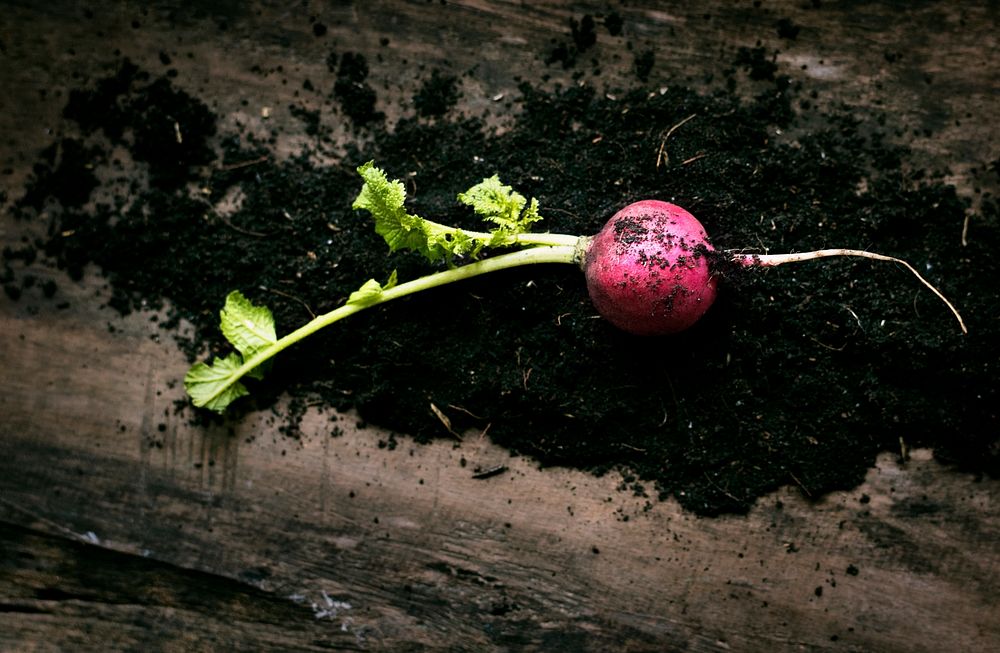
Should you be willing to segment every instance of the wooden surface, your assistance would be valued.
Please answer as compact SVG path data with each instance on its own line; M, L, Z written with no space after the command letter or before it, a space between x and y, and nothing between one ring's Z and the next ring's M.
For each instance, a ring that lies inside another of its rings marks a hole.
M269 413L213 428L193 427L173 409L187 362L146 314L122 318L102 305L109 293L95 272L78 284L37 262L30 273L57 281L66 310L32 290L17 302L0 300L0 650L140 650L937 651L1000 651L1000 484L940 466L922 449L905 462L887 451L860 488L811 501L789 487L761 500L748 515L699 519L670 501L655 504L616 490L620 478L536 467L478 439L381 449L376 427L358 428L355 417L310 411L300 441L283 437ZM191 3L176 12L125 2L96 6L73 3L5 3L0 20L0 166L9 170L0 180L13 200L40 148L62 129L58 117L66 90L100 74L117 50L155 71L160 50L173 52L179 85L211 101L225 122L259 123L260 106L286 107L304 78L330 81L323 62L329 49L369 53L382 109L392 117L412 94L414 81L396 79L403 62L464 72L462 108L488 109L495 94L516 92L515 76L567 78L573 73L541 63L551 39L567 40L569 18L615 9L624 17L625 35L615 40L599 27L600 84L631 80L632 55L621 44L657 49L652 85L688 74L695 84L731 60L738 46L779 48L779 71L807 76L824 103L846 101L891 112L922 162L949 168L960 191L972 200L998 184L981 172L1000 147L995 119L1000 69L996 38L1000 10L967 3L797 3L753 2L581 4L450 1L446 3L388 2L330 6L301 3ZM44 226L17 222L4 210L0 239L12 243ZM802 27L796 41L779 40L773 25L783 17ZM503 463L510 469L489 479L473 479L473 469ZM330 28L322 39L313 36L310 15ZM293 151L296 139L290 128L278 147ZM278 110L271 124L294 124Z

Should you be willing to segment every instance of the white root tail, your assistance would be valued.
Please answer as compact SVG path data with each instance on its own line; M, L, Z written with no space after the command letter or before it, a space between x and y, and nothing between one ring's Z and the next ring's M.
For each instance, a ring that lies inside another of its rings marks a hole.
M806 261L829 257L846 256L858 257L881 261L893 262L901 265L908 269L918 280L945 303L957 320L964 335L969 332L958 310L940 291L923 277L914 267L904 260L894 257L861 250L845 249L838 248L788 254L751 255L747 254L736 254L733 259L746 266L753 266L770 267L790 263Z

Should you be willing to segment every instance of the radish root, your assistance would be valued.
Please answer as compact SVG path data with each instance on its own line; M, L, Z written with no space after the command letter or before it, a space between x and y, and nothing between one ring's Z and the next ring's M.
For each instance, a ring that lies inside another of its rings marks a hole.
M865 258L873 260L893 262L902 265L912 273L919 281L936 295L950 310L957 320L964 335L969 333L961 315L954 305L933 285L924 278L911 264L899 258L860 250L836 248L789 254L770 254L760 255L738 254L733 256L735 260L745 266L773 267L781 264L806 261L829 257L848 256Z

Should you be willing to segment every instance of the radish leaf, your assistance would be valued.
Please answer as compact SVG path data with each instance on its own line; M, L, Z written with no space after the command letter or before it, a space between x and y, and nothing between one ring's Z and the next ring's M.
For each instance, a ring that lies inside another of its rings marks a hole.
M243 361L240 355L234 352L223 358L215 358L211 365L200 362L191 367L184 378L184 385L194 404L217 412L222 413L232 401L248 394L246 387L241 383L233 380Z
M267 307L254 305L240 291L233 291L227 296L225 305L220 314L220 328L227 340L240 352L244 361L274 344L277 340L272 312ZM263 378L264 369L256 367L246 374L257 379Z
M497 174L477 184L464 193L458 195L459 201L470 206L483 218L498 225L498 229L494 230L489 245L498 246L512 243L514 236L529 231L531 224L540 220L537 200L533 199L528 203L525 197L515 191L509 186L502 184Z
M238 350L223 358L215 358L211 365L197 362L186 374L184 384L195 405L222 413L232 401L248 394L248 389L237 380L244 375L257 379L263 378L264 367L259 365L247 371L240 371L246 361L275 344L277 340L272 312L266 307L254 305L240 291L233 291L227 296L224 308L220 311L220 327L224 336Z
M375 220L375 231L384 238L391 251L408 250L419 252L432 262L447 259L454 255L466 254L467 239L455 236L458 230L407 213L404 207L405 190L401 181L390 181L382 170L369 161L357 169L365 183L351 207L370 211Z
M351 294L346 303L367 306L379 302L382 298L383 292L393 287L397 284L397 271L393 270L385 284L379 284L375 279L371 279L363 284L359 289Z
M444 260L451 264L455 258L469 257L475 260L484 248L517 245L553 244L541 237L525 236L533 223L540 220L537 201L533 199L530 203L510 187L502 184L497 176L487 178L458 196L458 200L471 206L479 215L498 226L489 232L466 231L437 223L406 212L404 205L406 193L403 184L399 180L390 181L382 170L369 162L357 168L365 183L353 204L353 209L367 209L375 219L375 231L384 238L391 251L408 250L419 252L432 262Z
M272 313L267 307L254 305L240 291L233 291L227 296L225 305L220 314L221 321L220 326L222 333L231 344L246 358L275 343L277 339Z

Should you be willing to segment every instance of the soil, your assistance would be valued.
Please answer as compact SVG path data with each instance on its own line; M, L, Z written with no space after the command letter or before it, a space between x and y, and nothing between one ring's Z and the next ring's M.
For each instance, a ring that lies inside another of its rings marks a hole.
M415 296L355 316L281 354L270 374L230 415L272 408L285 391L293 397L284 432L297 438L296 420L307 404L357 410L363 419L416 439L453 438L436 412L446 415L454 431L484 432L515 454L531 456L541 464L626 473L622 489L654 499L671 495L696 513L742 512L774 487L795 483L809 498L859 483L879 452L931 446L939 459L978 473L1000 473L997 361L1000 357L995 290L1000 213L995 198L985 195L975 210L943 180L947 173L915 167L890 117L852 109L820 114L803 82L776 75L770 53L748 48L719 73L712 92L644 86L655 59L637 52L634 87L604 92L585 82L568 88L521 85L510 128L494 131L483 117L458 113L459 78L434 70L412 101L417 110L388 125L362 53L332 53L328 63L337 78L312 90L332 98L359 138L335 164L317 164L320 139L287 160L274 155L272 142L246 132L220 133L218 116L201 100L127 61L113 61L105 78L71 93L66 106L67 134L39 156L33 179L14 204L21 216L49 216L48 237L3 248L3 287L12 300L33 292L60 302L55 285L40 288L21 268L41 254L76 279L94 262L112 283L112 306L123 313L166 306L171 318L162 323L193 360L227 350L218 330L218 309L233 288L272 308L281 334L336 306L368 278L414 279L433 268L413 255L389 255L365 216L349 209L361 184L353 169L370 158L408 185L410 210L443 223L476 226L470 213L454 195L493 173L539 203L550 232L594 234L619 207L647 197L684 205L706 226L716 248L785 252L831 247L869 249L909 260L958 305L970 329L964 337L942 303L897 266L847 259L752 271L724 270L718 302L692 330L667 338L641 338L617 331L594 313L580 271L565 265L504 272ZM621 30L620 18L583 19L541 59L568 68L587 58L596 29ZM310 135L324 132L317 113L298 113ZM752 98L735 93L737 82L753 85ZM777 26L783 38L796 38L793 24ZM182 318L196 327L192 336L177 330Z

